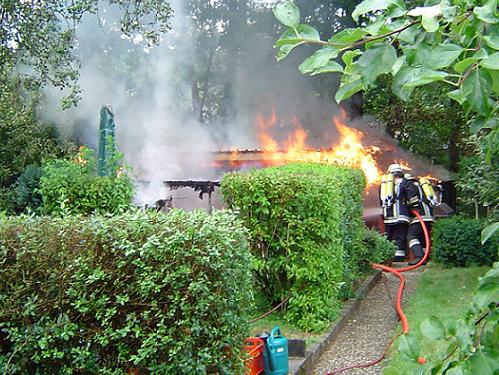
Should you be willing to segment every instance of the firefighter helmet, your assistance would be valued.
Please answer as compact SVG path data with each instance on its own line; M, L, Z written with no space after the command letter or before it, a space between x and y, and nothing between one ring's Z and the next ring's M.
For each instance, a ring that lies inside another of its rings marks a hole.
M401 164L393 163L395 164L390 164L388 168L387 173L391 174L394 176L398 177L402 177L404 173L402 167L399 165Z

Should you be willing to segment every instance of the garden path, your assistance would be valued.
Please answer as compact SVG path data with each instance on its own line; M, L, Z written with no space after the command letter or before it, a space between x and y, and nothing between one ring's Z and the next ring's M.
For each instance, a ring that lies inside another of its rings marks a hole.
M380 281L362 301L358 311L348 320L346 325L322 356L313 371L313 375L324 375L333 370L354 364L363 364L379 358L392 336L394 329L398 323L398 317L394 309L394 305L399 284L398 279L390 274L384 274ZM406 278L403 307L406 305L407 296L411 294L423 268L403 273ZM375 366L368 368L347 370L341 374L355 375L360 374L377 375L382 373L382 369L386 366L386 362L382 361Z

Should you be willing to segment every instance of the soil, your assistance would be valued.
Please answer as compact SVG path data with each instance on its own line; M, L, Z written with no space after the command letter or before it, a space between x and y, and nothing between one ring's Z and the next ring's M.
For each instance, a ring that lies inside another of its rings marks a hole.
M376 285L362 301L358 310L348 321L346 326L321 357L313 371L313 375L323 375L340 368L356 364L364 364L379 358L392 338L399 321L398 316L395 311L394 306L399 283L397 278L390 274L383 274L381 281ZM418 269L404 273L406 284L404 295L403 308L407 297L411 294L422 271ZM381 374L387 362L383 361L369 368L353 369L340 373L349 375L364 374Z

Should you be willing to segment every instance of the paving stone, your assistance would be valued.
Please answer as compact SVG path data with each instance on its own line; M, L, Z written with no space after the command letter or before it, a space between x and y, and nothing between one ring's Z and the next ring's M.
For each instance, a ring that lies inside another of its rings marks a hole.
M348 320L346 325L314 366L313 375L324 375L334 370L354 364L362 364L378 359L392 337L394 330L398 323L398 317L394 309L395 299L399 285L398 280L395 276L385 273L381 280L362 301L359 308ZM404 294L404 302L412 292L421 272L419 269L403 273L407 282ZM363 374L379 374L386 365L383 361L370 368L348 370L341 373L350 375Z

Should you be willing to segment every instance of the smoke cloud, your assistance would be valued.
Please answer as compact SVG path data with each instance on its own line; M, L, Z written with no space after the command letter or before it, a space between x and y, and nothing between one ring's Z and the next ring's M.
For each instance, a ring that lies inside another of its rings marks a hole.
M335 76L312 78L301 75L297 67L312 50L305 48L299 49L283 62L276 63L273 45L282 31L268 8L275 0L239 2L238 8L230 9L216 22L203 24L189 6L190 1L168 0L175 12L171 32L164 36L160 46L147 49L138 35L132 40L125 39L115 27L120 15L113 6L99 9L99 18L87 17L78 29L82 98L77 108L62 112L58 110L60 96L52 93L43 112L60 123L64 133L96 148L98 134L99 110L104 103L112 107L115 115L117 143L127 162L132 166L138 185L137 204L150 203L174 193L166 191L163 181L194 179L205 180L221 178L215 170L208 167L214 151L231 148L250 149L260 147L255 117L261 115L269 117L274 110L279 121L274 131L277 139L284 139L295 129L294 118L298 118L308 134L307 142L310 147L330 147L338 136L330 119L339 112L332 100L318 98L317 79L324 83L323 88L333 97L337 84ZM194 91L204 89L195 76L204 72L211 86L223 91L226 97L224 109L211 109L219 114L218 119L206 117L201 121L202 114L194 98ZM382 143L381 148L390 148L402 155L395 143L384 134L379 125L373 126L364 120L349 124L365 131L371 144ZM220 11L220 1L211 1L213 12ZM259 16L257 20L249 13L249 9ZM248 4L259 5L257 11ZM212 37L203 39L204 32ZM248 7L246 13L239 7Z

